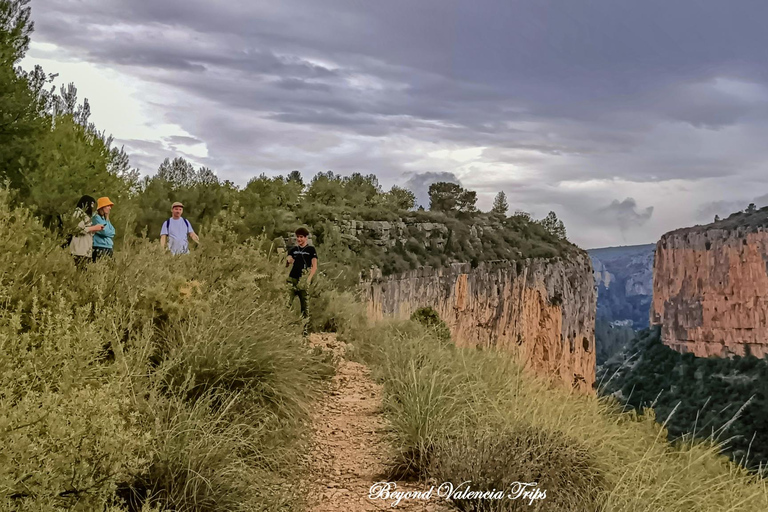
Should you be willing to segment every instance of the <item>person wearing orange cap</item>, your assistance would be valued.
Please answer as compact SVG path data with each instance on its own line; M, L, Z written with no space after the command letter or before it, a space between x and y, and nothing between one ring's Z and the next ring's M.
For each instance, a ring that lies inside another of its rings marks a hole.
M104 227L99 231L94 232L93 241L93 249L92 256L94 261L104 256L113 256L113 239L115 235L115 229L109 219L110 212L114 204L108 197L102 197L97 200L97 213L93 216L92 225L103 225Z

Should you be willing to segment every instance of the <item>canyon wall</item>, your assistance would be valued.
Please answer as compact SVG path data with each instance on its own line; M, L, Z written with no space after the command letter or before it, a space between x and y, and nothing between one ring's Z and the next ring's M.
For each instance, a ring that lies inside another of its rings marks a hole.
M706 226L674 231L663 236L656 246L653 279L653 297L650 319L652 325L661 324L662 341L675 350L692 353L699 357L714 356L742 355L748 352L758 357L768 354L768 233L759 212L750 216L744 214Z
M361 285L370 316L379 319L385 316L407 318L419 307L432 306L450 328L453 339L458 346L496 347L517 353L528 367L539 373L554 376L581 391L591 391L595 376L594 322L596 296L591 262L586 253L578 252L566 260L558 259L550 260L529 259L516 262L481 263L476 269L466 262L436 269L428 267L387 277L375 276Z

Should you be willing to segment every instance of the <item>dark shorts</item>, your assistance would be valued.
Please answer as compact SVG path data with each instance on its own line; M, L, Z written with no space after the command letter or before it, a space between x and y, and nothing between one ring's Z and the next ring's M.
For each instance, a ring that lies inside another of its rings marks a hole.
M92 257L94 262L101 258L105 256L112 257L113 255L113 249L109 248L94 247L92 253Z

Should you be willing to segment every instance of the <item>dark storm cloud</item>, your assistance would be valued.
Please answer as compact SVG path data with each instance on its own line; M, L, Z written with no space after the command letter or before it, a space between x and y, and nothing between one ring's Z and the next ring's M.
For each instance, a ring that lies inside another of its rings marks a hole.
M275 1L133 0L35 0L36 40L51 42L82 59L119 68L136 77L179 91L157 110L158 122L175 123L207 145L207 161L222 176L242 181L254 174L298 168L342 172L366 169L392 184L411 171L409 181L425 183L443 169L482 190L528 190L518 198L526 210L543 203L589 221L635 230L648 226L653 207L637 209L634 200L614 201L601 215L583 207L586 192L579 188L556 190L558 183L595 181L639 183L712 180L713 185L700 196L702 203L722 201L716 182L766 182L764 135L768 129L768 69L764 64L768 3L761 1L646 0L642 2L531 0L436 0L371 2L290 0ZM431 161L424 155L445 148L483 148L474 165ZM624 191L591 198L625 197ZM149 160L149 150L139 155L142 163ZM668 218L669 230L679 219ZM171 145L191 143L168 140Z

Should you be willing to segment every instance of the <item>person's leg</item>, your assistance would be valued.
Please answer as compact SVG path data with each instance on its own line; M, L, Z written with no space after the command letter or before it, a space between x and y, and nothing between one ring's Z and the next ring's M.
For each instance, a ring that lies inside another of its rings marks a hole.
M299 297L301 309L301 316L304 322L303 335L306 336L309 334L309 299L307 290L299 290Z
M291 309L295 298L298 292L297 283L298 285L298 280L292 278L287 279L288 285L288 308Z
M75 264L77 269L80 270L85 270L86 268L87 263L92 260L92 257L90 258L86 256L75 256Z
M302 317L306 319L309 315L308 306L308 294L307 290L298 290L299 299L300 303Z
M94 262L101 258L105 256L113 257L113 249L109 248L105 248L93 247L93 260Z

